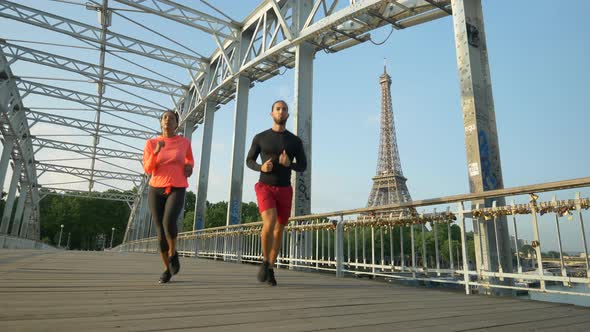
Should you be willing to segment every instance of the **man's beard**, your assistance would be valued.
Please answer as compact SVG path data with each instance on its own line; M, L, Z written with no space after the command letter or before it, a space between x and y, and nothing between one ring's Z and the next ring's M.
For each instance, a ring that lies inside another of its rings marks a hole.
M287 119L274 119L275 124L280 125L285 125L287 121Z

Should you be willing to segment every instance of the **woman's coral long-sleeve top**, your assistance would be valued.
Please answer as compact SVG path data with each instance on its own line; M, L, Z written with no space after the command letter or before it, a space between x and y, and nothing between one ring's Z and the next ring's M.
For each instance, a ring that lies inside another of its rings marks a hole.
M147 140L144 150L143 159L144 172L152 176L149 183L151 187L165 188L169 189L173 187L188 187L188 182L184 171L185 165L189 165L194 168L194 161L190 141L179 135L168 138L161 136ZM161 149L158 154L154 154L159 140L163 140L166 144Z

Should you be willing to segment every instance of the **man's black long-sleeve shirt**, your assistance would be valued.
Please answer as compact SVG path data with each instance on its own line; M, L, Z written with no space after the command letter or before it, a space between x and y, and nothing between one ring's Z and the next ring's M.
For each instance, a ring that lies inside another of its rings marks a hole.
M247 166L253 170L261 172L259 181L268 185L277 186L290 186L291 171L304 172L307 166L307 162L301 139L287 130L281 132L277 132L269 129L256 135L254 138L246 160ZM267 173L261 171L261 167L256 160L260 154L262 164L271 158L273 165L272 171ZM285 167L279 163L279 155L285 150L291 162L290 167Z

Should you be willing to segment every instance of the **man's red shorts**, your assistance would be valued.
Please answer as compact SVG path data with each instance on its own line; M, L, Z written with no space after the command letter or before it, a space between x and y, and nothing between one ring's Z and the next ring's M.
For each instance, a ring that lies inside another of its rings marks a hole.
M255 183L255 190L257 198L259 211L262 212L275 207L277 211L277 222L283 225L287 224L290 217L292 204L293 190L291 186L286 186L282 187L276 186L271 186L261 182Z

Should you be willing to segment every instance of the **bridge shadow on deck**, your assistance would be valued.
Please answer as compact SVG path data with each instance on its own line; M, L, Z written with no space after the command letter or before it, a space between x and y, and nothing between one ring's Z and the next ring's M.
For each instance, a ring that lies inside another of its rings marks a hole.
M459 291L421 288L354 278L340 278L327 274L299 272L281 269L277 271L278 288L256 282L257 266L181 257L182 270L169 284L161 285L156 283L162 270L159 257L155 255L131 253L21 250L0 250L0 331L162 331L185 330L238 331L320 331L324 330L357 331L588 331L590 326L590 309L571 305L463 294Z

